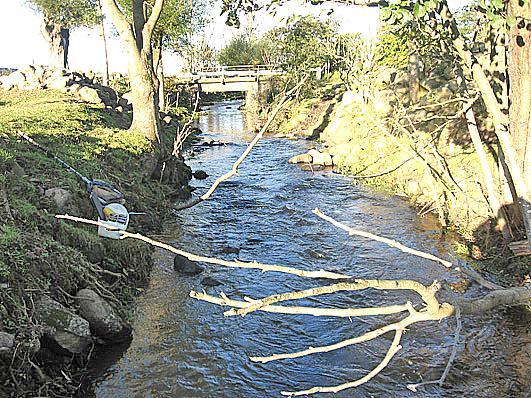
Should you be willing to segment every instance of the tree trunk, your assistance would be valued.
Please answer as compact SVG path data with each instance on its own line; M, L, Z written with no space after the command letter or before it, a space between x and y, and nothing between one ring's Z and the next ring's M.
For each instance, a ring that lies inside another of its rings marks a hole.
M159 112L166 112L166 97L164 81L164 74L162 54L162 45L161 40L157 40L156 45L153 50L154 66L159 82Z
M109 69L108 54L108 50L105 29L104 20L104 16L102 11L101 0L99 0L98 3L99 12L101 19L101 23L100 27L101 31L101 36L103 41L104 49L104 58L105 66L103 76L103 85L108 86L109 84Z
M161 142L159 134L160 129L159 112L159 101L158 94L159 82L153 67L153 63L152 56L143 50L137 51L129 56L129 75L131 86L131 98L133 109L133 120L130 129L141 133L156 146L160 146Z
M408 80L410 92L410 98L411 104L415 103L418 101L420 85L420 70L419 65L418 50L416 47L413 36L413 31L412 29L408 43Z
M158 94L159 84L153 64L152 39L154 30L162 12L164 0L155 0L151 8L151 15L147 15L147 4L145 0L133 0L133 13L132 24L125 16L118 6L115 0L101 0L114 23L128 51L128 65L131 88L131 100L133 107L133 120L130 129L139 132L153 144L156 149L163 150L159 134L160 126L158 105L159 101Z
M61 68L68 68L68 51L70 34L69 29L66 29L56 23L46 16L44 16L41 26L41 34L48 44L49 50L49 60L50 66Z
M509 122L506 114L504 114L487 76L475 57L467 47L458 29L457 25L447 4L446 0L441 0L439 11L443 24L448 27L451 38L456 51L459 56L470 71L474 81L482 97L489 114L492 117L496 135L506 161L507 167L510 173L518 197L517 201L521 208L522 217L526 226L530 225L531 212L529 194L530 190L529 183L525 178L520 166L512 138L509 132ZM531 239L529 243L531 246Z
M508 67L510 94L509 115L509 124L512 142L515 148L517 163L523 175L531 179L531 69L531 31L528 26L531 18L531 3L517 0L509 0L508 14L517 17L517 24L510 29L508 48ZM531 205L528 198L519 198L524 215L524 223L529 247L531 248Z

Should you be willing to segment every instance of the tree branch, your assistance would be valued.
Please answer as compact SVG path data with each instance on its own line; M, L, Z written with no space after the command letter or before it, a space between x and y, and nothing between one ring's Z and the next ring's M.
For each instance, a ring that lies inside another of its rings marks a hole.
M260 311L293 315L297 314L317 316L342 317L355 317L364 316L387 315L408 311L410 304L398 305L369 308L351 308L347 309L327 308L320 308L301 306L278 306L270 305L259 308ZM257 300L246 298L247 301L242 301L229 299L224 293L220 293L220 297L216 297L203 293L191 291L189 297L221 306L228 306L236 308L247 308Z
M439 309L440 305L435 295L440 286L436 281L431 286L427 287L417 281L409 280L373 280L357 279L353 282L343 282L332 285L324 286L298 291L272 295L258 300L253 301L250 305L243 308L226 311L223 315L228 316L240 315L243 316L269 305L276 303L290 300L294 300L342 291L353 291L369 289L369 288L381 290L411 290L419 294L427 306L427 311L431 313L436 313Z
M314 271L307 271L289 267L277 265L262 264L255 261L251 262L231 261L197 255L178 249L170 245L156 241L152 239L137 233L131 233L119 230L120 239L131 238L143 241L149 244L169 251L187 258L192 261L200 262L219 265L236 268L258 269L264 272L280 272L308 278L313 278L332 279L336 280L343 279L351 279L352 276L322 270ZM56 215L55 217L59 219L63 219L92 225L101 226L111 230L108 225L102 222L66 215Z
M148 19L143 28L142 33L144 41L144 47L146 44L146 40L148 44L150 44L153 32L162 12L164 4L164 0L156 0L152 10L151 14Z
M383 360L369 373L365 376L355 381L332 387L314 387L310 389L302 391L290 392L282 391L281 394L287 396L293 396L308 395L320 392L327 393L336 393L345 389L356 387L369 381L381 372L388 364L397 352L402 348L400 344L401 339L404 329L396 329L395 336L389 349Z
M452 263L448 261L431 254L407 247L396 241L367 232L353 229L341 223L326 215L316 208L312 212L316 215L324 220L349 233L349 235L355 235L360 236L377 241L398 249L403 252L440 263L446 267L450 268L452 267Z
M239 165L244 161L254 147L263 136L278 113L298 90L302 87L309 77L309 74L306 74L297 85L287 92L282 98L268 118L266 122L242 154L236 161L229 172L216 179L208 191L199 198L193 199L175 208L177 211L189 208L205 200L208 200L213 193L222 182L227 180L237 174Z
M115 0L102 0L102 2L110 16L118 31L124 40L129 41L134 41L134 35L132 30L132 26L127 20L127 19L123 13L119 8Z

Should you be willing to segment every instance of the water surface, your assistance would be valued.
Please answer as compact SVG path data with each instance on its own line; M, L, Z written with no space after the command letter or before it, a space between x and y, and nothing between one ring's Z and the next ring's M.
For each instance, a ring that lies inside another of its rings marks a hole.
M279 397L282 390L306 389L316 385L336 385L362 377L383 358L393 336L389 334L370 342L323 354L265 364L251 363L248 356L301 350L311 346L330 344L358 335L398 319L398 315L349 319L257 313L243 317L223 317L223 308L188 298L189 290L202 290L200 282L206 274L222 282L223 286L206 289L212 295L222 291L230 297L241 299L246 296L257 298L270 294L324 285L329 282L312 280L281 274L205 265L206 271L197 277L183 276L172 272L172 255L159 251L148 292L139 299L134 340L122 358L106 368L95 387L97 398L154 397ZM261 141L240 168L239 174L218 188L211 200L179 213L164 239L185 250L204 255L279 264L306 269L324 269L347 273L363 278L412 278L428 285L435 280L456 280L441 265L411 256L377 243L348 235L310 213L316 207L348 225L398 240L407 245L456 261L449 242L431 218L420 218L403 200L356 186L347 178L328 171L312 174L287 163L287 159L306 150L312 143L267 138ZM428 386L415 394L405 387L409 383L439 377L446 363L453 340L454 319L415 325L406 332L402 342L403 348L381 374L361 387L340 392L335 397L522 397L526 395L524 377L529 359L525 328L512 318L495 314L465 319L458 358L448 380L449 387ZM244 117L238 109L239 103L233 101L211 106L200 122L204 141L218 140L229 144L197 153L189 162L192 168L205 170L211 177L204 181L195 181L196 193L203 193L215 178L228 170L254 135L246 130ZM334 307L355 307L402 303L409 299L421 303L416 295L400 292L365 291L324 296L303 301L297 304ZM223 254L223 248L239 247L239 254ZM467 294L471 296L478 294L480 288L472 287Z

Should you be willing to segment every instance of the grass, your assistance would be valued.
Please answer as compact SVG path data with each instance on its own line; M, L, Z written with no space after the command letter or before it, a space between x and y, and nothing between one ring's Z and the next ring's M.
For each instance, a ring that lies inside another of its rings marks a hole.
M57 187L69 190L81 216L94 219L95 213L88 200L83 183L54 160L13 133L19 130L23 131L88 177L105 180L114 184L125 194L128 207L137 210L151 209L156 215L166 211L165 196L171 192L172 187L162 186L146 177L145 162L152 154L152 147L140 134L126 130L128 117L111 113L104 108L81 102L68 95L50 90L0 92L0 189L5 193L12 218L5 214L0 227L0 283L6 284L8 288L0 288L0 301L9 317L0 319L0 328L16 335L21 344L12 364L0 361L0 395L9 395L15 390L9 366L18 379L17 396L32 396L40 389L39 394L53 396L64 394L65 378L58 373L59 379L44 383L36 378L28 361L35 353L31 351L33 343L42 334L42 327L36 323L28 309L45 293L75 311L71 297L81 288L90 287L107 295L126 319L131 315L129 303L147 281L152 263L151 249L139 242L115 241L99 238L93 228L59 222L53 216L57 211L53 202L44 196L45 189ZM72 379L70 388L74 388L76 379L73 375L83 362L77 360L62 368ZM108 267L118 273L123 272L124 277L117 279L104 274L101 270ZM40 362L53 375L55 366Z

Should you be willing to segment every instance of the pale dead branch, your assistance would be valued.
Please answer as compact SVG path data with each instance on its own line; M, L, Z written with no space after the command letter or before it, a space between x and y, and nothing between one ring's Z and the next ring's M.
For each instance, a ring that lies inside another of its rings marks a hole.
M383 237L364 231L354 229L343 224L326 215L316 208L313 213L324 220L349 233L349 235L355 235L363 237L387 244L388 246L396 248L403 252L440 263L446 267L451 269L452 265L451 261L444 260L434 255L410 248L394 240Z
M354 229L343 224L324 214L318 209L314 209L313 213L319 217L346 231L351 235L356 235L384 243L392 247L394 247L406 253L434 261L440 263L446 267L451 268L456 271L461 272L468 276L478 284L488 289L495 290L503 289L500 285L487 280L476 271L465 267L455 266L449 261L440 258L431 254L407 247L396 241L367 232Z
M281 99L275 108L270 114L267 120L260 130L249 144L245 150L232 166L231 170L216 179L206 193L198 198L195 198L179 206L175 207L177 211L192 207L201 202L209 199L220 184L237 174L238 168L256 145L261 139L279 112L288 102L301 88L306 82L310 75L306 74L298 84L287 92Z
M336 280L353 278L351 276L322 270L314 271L309 271L278 265L273 265L263 264L255 261L251 262L231 261L197 255L176 248L172 246L152 239L137 233L130 233L126 231L118 231L122 239L131 238L143 241L153 246L161 248L185 257L192 261L200 262L236 268L258 269L264 272L280 272L308 278L334 279ZM92 225L101 226L108 228L109 226L105 223L78 217L67 215L56 215L55 217L59 219L63 219Z
M281 394L286 396L290 396L311 395L319 392L326 393L336 393L345 389L357 387L369 381L381 372L388 364L397 352L401 349L400 342L403 333L403 329L396 330L396 332L392 343L384 359L369 373L365 376L355 381L331 387L314 387L307 390L292 392L282 391Z
M353 317L364 316L385 315L398 313L408 311L409 307L407 303L403 305L398 305L369 308L350 308L346 309L330 308L320 308L301 306L279 306L269 305L258 308L261 311L275 313L295 315L296 314L318 316L341 317ZM229 299L224 293L220 293L220 297L216 297L208 294L191 291L189 297L221 306L229 306L235 308L247 308L256 300L245 298L247 301Z

